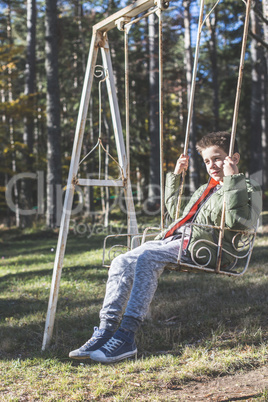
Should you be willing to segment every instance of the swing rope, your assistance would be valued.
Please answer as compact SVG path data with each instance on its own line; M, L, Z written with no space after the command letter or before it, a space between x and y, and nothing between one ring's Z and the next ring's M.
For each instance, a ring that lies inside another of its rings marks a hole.
M203 20L204 6L204 0L201 0L196 46L193 70L188 112L186 132L184 148L184 154L187 155L188 151L190 130L192 121L194 98L196 83L197 70L199 53L201 35L204 24L218 4L220 0L217 0L213 7ZM245 17L243 37L242 41L240 62L236 93L230 141L229 156L232 157L233 153L236 133L239 105L241 92L245 55L247 38L249 23L249 19L251 3L251 0L242 0L246 6L246 10ZM225 227L225 218L226 204L225 197L223 197L223 205L221 219L217 249L217 254L216 273L220 273L223 240ZM186 172L184 169L182 173L181 187L180 185L176 214L176 220L179 216Z
M245 17L243 37L241 51L240 63L239 68L239 72L237 84L236 94L234 110L232 125L231 134L229 153L229 156L232 157L234 148L236 132L238 116L239 107L241 91L243 74L245 55L247 38L248 32L250 11L251 5L251 0L247 0L246 4L244 0L242 0L246 5L246 13ZM222 212L220 229L218 243L218 251L216 269L217 274L220 270L221 259L222 253L222 246L224 234L225 220L225 213L226 205L225 194L223 200L223 207Z
M128 180L130 177L130 135L129 114L129 69L128 48L128 35L129 29L124 27L124 42L125 64L125 115L126 137L126 143L127 165L127 172Z
M121 20L118 25L118 29L124 32L124 39L125 61L125 100L126 122L126 146L128 165L128 177L130 177L130 143L129 120L129 70L128 47L128 35L129 31L133 24L150 15L154 13L158 16L159 22L159 131L160 153L160 191L161 197L160 201L161 209L161 229L165 228L164 227L164 211L165 207L164 200L164 182L163 159L163 51L162 28L162 9L158 6L151 10L140 17L130 21L126 19Z
M192 121L193 109L194 103L194 99L196 84L197 71L199 55L200 43L202 31L204 25L206 21L209 17L220 1L218 0L214 5L208 14L207 14L203 20L204 6L204 0L201 0L198 26L196 44L196 48L193 69L191 85L191 89L189 99L188 113L185 138L184 148L183 152L186 156L188 153L190 132ZM182 173L181 185L179 191L177 207L176 212L176 219L179 219L180 210L185 181L186 172L184 169Z
M163 29L162 10L163 9L159 8L156 13L159 19L159 77L159 131L160 153L160 185L161 197L160 201L161 211L161 219L160 226L162 231L164 228L164 215L165 211L164 190L164 166L163 168L164 160L164 154L163 150L164 146L163 135L163 38L162 33Z
M191 89L189 100L189 103L187 121L184 149L183 153L187 155L188 153L190 130L191 127L195 92L197 71L199 54L201 36L203 27L206 21L219 3L221 0L217 0L207 15L203 20L204 6L204 0L201 0L198 26L196 43L196 47L193 70L192 76ZM229 156L233 155L234 144L235 140L239 106L242 82L245 53L249 22L249 17L251 4L251 0L242 0L246 5L246 10L244 28L243 38L242 42L240 63L234 110L232 125L230 144ZM185 180L186 172L187 171L183 170L182 175L181 185L179 191L177 207L176 212L176 219L180 218L179 217L180 211L183 192ZM223 214L225 213L224 211L225 207L223 209ZM222 218L223 223L224 225L224 221Z

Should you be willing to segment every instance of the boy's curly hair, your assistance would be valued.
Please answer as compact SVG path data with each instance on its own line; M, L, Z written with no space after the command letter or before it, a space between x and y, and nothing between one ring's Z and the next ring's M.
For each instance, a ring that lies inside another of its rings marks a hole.
M207 148L215 145L219 147L224 150L224 151L227 155L229 154L229 150L231 138L231 134L229 132L221 131L219 132L214 132L207 134L201 138L201 140L197 142L196 147L197 150L201 155L203 150ZM234 153L239 152L237 142L235 138L234 149Z

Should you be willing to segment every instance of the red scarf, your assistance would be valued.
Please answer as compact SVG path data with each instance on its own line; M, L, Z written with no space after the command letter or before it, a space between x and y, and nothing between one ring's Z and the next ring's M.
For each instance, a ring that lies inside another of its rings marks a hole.
M168 237L173 235L175 231L188 222L191 221L198 209L203 200L208 196L219 183L218 181L217 181L212 178L211 177L206 188L199 198L193 205L187 215L181 219L165 234L164 239Z

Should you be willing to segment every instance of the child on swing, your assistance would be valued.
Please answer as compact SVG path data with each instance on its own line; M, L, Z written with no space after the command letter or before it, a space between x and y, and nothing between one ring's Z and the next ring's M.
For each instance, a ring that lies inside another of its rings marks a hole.
M154 241L149 241L134 249L115 258L110 267L105 296L102 308L100 312L100 326L94 328L94 332L91 338L80 348L70 352L69 357L77 359L90 358L101 363L113 363L137 354L137 348L135 342L135 334L146 316L158 284L158 279L168 263L176 263L181 243L181 229L188 222L218 226L220 223L224 196L226 205L225 224L230 229L242 230L251 228L256 225L261 209L261 192L257 182L246 180L244 175L238 171L238 164L240 157L236 143L234 147L234 153L232 157L228 156L230 144L230 134L225 132L218 132L205 135L197 144L197 149L204 161L209 178L208 183L200 187L193 195L183 211L182 217L176 220L162 233ZM171 218L175 218L179 184L181 171L188 169L189 156L181 155L177 161L174 172L167 174L165 188L165 203ZM205 228L193 226L186 237L187 241L186 249L182 252L187 256L196 240L204 239L213 240L213 235ZM223 267L230 263L230 257L228 253L223 253L222 260ZM211 264L215 266L217 258L216 254L217 250L211 248ZM223 249L231 248L231 239L223 237Z

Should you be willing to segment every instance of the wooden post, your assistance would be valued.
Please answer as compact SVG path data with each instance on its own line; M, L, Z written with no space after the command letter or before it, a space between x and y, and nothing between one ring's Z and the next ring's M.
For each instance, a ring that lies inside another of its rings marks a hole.
M42 350L45 350L51 339L53 330L59 290L60 280L68 233L70 217L72 207L75 185L73 181L77 173L81 151L87 113L94 74L94 70L96 62L98 50L98 42L100 39L95 32L92 37L88 60L88 63L86 72L78 117L75 135L72 155L63 209L62 213L60 229L57 246L55 259L48 307L42 346Z

